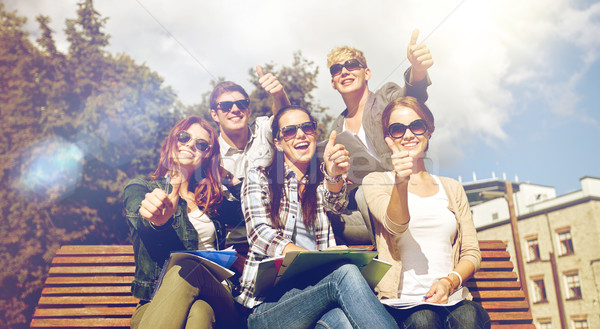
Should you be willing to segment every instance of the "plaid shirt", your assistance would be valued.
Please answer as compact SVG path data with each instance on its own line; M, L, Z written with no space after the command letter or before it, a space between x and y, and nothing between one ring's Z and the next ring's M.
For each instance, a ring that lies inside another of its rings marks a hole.
M271 226L269 186L268 178L260 169L254 168L250 169L244 183L241 195L242 207L245 217L249 243L250 247L241 280L241 294L235 299L246 307L252 308L262 302L261 296L254 296L254 286L259 263L266 258L281 256L286 245L293 242L292 237L296 223L296 218L301 215L301 204L298 198L298 181L295 173L286 166L284 186L284 194L281 201L280 217L284 225L284 229L276 229ZM348 201L345 182L341 191L337 193L331 193L323 183L317 187L317 215L315 223L315 229L317 249L322 250L335 245L334 234L325 211L338 213L346 207Z

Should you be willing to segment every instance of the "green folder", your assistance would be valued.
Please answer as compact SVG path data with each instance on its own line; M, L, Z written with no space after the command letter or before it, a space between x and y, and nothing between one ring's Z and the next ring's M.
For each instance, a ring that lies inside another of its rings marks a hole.
M356 265L368 284L373 290L392 265L391 264L375 258L378 253L374 251L351 249L345 249L343 250L307 251L292 251L283 256L267 259L260 262L257 275L254 292L257 297L261 295L281 281L290 280L309 271L329 271L328 265L339 262L350 263ZM277 262L281 262L281 266L277 266Z
M360 271L377 256L377 251L337 250L328 250L326 251L295 251L286 253L286 254L280 269L279 269L275 283L276 284L280 281L284 281L306 272L317 270L333 263L342 262L351 263L356 265Z

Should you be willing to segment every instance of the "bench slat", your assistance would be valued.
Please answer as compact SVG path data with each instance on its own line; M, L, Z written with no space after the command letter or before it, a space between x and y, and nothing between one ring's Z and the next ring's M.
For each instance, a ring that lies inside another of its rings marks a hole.
M510 254L506 251L487 250L483 250L482 252L481 250L482 261L494 260L497 261L509 261L510 259Z
M105 294L131 294L131 288L128 284L127 286L93 286L59 287L47 287L42 289L42 295L66 295Z
M67 245L59 248L56 255L95 255L116 254L120 254L133 255L133 245Z
M532 321L533 319L531 313L528 311L524 312L488 312L491 321L510 321L515 322L528 321Z
M62 276L48 277L45 282L45 285L78 285L93 284L91 285L100 284L125 284L129 287L135 276L125 275L123 276Z
M108 274L123 273L127 274L134 273L135 269L135 266L78 266L74 267L64 266L59 266L55 267L51 267L49 273L50 275L59 274L100 274L104 273Z
M498 271L512 271L514 267L511 261L484 261L486 262L481 262L480 271L487 271L491 270Z
M34 316L37 317L48 317L87 316L96 316L100 315L105 317L116 316L122 315L131 316L135 310L135 306L131 307L88 307L80 308L82 307L74 308L43 308L37 309Z
M480 250L506 250L507 246L505 243L500 240L479 240L479 244Z
M521 289L521 284L517 281L469 281L464 284L471 290L504 290L513 289L517 290Z
M514 272L491 272L479 271L474 274L474 278L477 280L490 280L495 281L510 280L514 281L517 280L517 274Z
M470 291L474 299L479 300L488 300L492 299L497 300L509 300L524 299L524 294L522 290L485 290L483 291Z
M133 265L135 261L134 256L130 255L125 255L117 256L112 255L108 256L68 256L54 257L51 264L73 264L77 265L84 264L129 264Z
M37 305L57 305L55 306L64 305L125 305L123 304L137 305L138 301L139 300L130 295L127 296L62 296L54 297L42 296L39 301Z
M481 306L485 308L489 312L490 310L503 311L527 310L529 306L528 306L527 302L523 300L517 301L480 301Z
M67 318L59 319L49 318L33 319L31 323L31 328L46 328L50 327L61 328L103 328L107 327L112 328L114 327L129 328L130 322L130 317L114 318L108 318L98 317L96 318Z
M533 324L492 324L491 327L491 329L536 329L535 325Z

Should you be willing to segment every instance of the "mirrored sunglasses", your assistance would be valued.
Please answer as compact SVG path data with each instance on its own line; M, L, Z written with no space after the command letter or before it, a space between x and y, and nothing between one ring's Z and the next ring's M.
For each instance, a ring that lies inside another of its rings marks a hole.
M427 132L428 128L426 121L422 119L418 119L410 123L408 126L400 123L394 123L388 126L388 132L389 136L395 139L402 138L405 134L407 129L410 129L414 135L422 135Z
M286 142L292 139L297 135L298 129L300 129L307 135L316 135L317 123L313 121L308 121L310 122L306 122L296 125L289 125L281 128L280 133L282 137Z
M364 67L363 66L357 59L351 59L344 62L346 63L340 64L333 64L330 68L330 72L332 77L334 77L340 74L341 74L343 68L345 68L349 71L357 70Z
M195 139L194 141L194 145L196 149L202 152L204 152L208 150L211 146L206 140L200 139ZM177 139L179 143L185 144L191 140L192 136L186 131L182 131L177 134Z

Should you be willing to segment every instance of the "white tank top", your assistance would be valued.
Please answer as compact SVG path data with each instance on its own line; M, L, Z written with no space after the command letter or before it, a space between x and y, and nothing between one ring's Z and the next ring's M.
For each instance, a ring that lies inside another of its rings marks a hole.
M447 275L453 268L452 243L457 232L457 224L455 216L448 208L448 198L438 177L432 175L439 187L439 191L435 195L428 197L420 197L409 192L408 199L410 221L407 231L395 239L400 248L402 265L402 284L397 297L408 300L420 301L436 280Z

